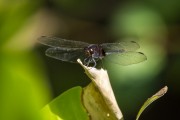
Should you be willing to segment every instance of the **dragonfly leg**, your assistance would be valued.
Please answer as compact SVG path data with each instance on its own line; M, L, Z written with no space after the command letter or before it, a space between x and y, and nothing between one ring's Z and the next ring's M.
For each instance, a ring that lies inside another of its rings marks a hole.
M93 68L95 68L97 64L94 58L93 59L92 57L91 62L95 63L94 64Z
M89 58L85 58L83 62L85 65L87 63L87 59Z
M95 65L92 67L96 67L97 63L96 65L96 60L94 58L90 57L84 59L84 64L87 66L89 66L90 63L93 63Z
M89 66L90 61L91 63L91 59L92 58L88 57L84 59L84 65Z

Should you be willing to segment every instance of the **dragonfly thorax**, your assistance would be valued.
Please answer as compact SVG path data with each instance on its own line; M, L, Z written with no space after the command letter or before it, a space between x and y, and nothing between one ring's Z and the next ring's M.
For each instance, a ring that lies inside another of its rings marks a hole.
M84 64L88 66L89 66L90 63L93 63L95 65L93 67L97 66L96 65L96 61L98 61L98 60L103 58L105 55L105 53L102 47L103 46L101 46L97 44L91 44L86 47L84 49L85 54L86 58L84 60Z
M92 44L84 48L85 55L88 57L91 57L96 59L100 59L104 57L105 55L105 53L101 46L100 46L97 44Z

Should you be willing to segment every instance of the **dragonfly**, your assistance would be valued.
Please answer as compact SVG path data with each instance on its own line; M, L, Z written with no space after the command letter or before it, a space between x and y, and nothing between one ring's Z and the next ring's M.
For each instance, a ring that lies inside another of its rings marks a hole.
M139 44L134 41L126 41L111 43L94 44L90 44L85 42L79 41L69 40L61 38L55 37L41 36L43 37L38 38L38 41L42 44L50 47L45 52L46 55L53 58L63 61L75 63L77 63L77 59L79 59L83 60L83 64L87 66L91 65L90 64L94 66L92 67L96 67L97 63L97 61L101 60L105 58L114 63L125 66L128 65L139 63L144 61L148 58L141 52L136 52L136 50L140 48Z

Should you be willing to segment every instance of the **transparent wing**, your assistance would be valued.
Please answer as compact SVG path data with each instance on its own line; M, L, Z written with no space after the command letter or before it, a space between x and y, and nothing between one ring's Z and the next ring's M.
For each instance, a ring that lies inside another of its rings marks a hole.
M148 59L147 58L143 53L139 52L133 52L129 51L131 52L127 52L116 54L110 54L105 57L105 59L107 59L113 63L114 63L126 66L127 65L139 63L144 61Z
M70 49L66 48L50 48L46 50L46 55L53 58L63 61L72 62L77 62L77 59L80 58L82 60L84 60L85 56L83 50L84 49L80 49L74 48L75 49L70 48L72 49L68 48Z
M110 54L119 52L120 53L130 51L135 51L140 48L139 44L133 41L123 41L125 42L113 43L105 43L101 44L102 47L106 54Z
M52 47L62 47L66 48L64 47L69 48L85 48L83 47L90 45L88 43L79 41L68 40L60 38L55 37L51 37L43 36L39 38L38 37L38 41L42 44Z

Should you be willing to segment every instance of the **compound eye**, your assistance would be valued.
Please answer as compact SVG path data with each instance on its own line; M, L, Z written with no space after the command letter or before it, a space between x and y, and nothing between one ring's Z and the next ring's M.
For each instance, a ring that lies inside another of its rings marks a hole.
M91 49L89 50L90 54L93 54L95 52L93 51L95 50Z

